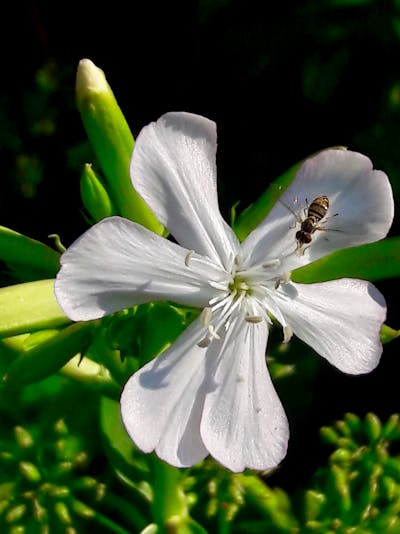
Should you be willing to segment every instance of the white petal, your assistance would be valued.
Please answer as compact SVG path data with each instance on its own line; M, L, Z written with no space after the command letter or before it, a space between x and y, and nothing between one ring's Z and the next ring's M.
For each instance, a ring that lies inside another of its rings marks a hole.
M165 114L157 121L143 128L136 141L131 164L131 174L134 187L147 203L159 219L169 230L180 244L210 258L215 262L221 262L227 268L233 256L237 255L238 245L236 237L222 218L218 205L216 178L216 126L214 122L200 116L182 112Z
M296 335L337 368L344 372L352 374L361 374L369 372L377 366L382 352L382 347L379 336L381 327L386 317L386 305L382 294L369 282L353 279L340 279L322 283L308 284L298 284L294 283L283 285L276 294L277 302L288 323Z
M265 352L268 332L265 323L251 324L238 317L232 322L219 354L214 378L215 384L213 390L207 393L201 423L201 435L205 445L212 456L225 466L237 473L247 467L261 470L277 466L286 454L289 433L287 420L282 406L273 386L266 367Z
M196 346L205 330L197 318L183 333L174 344L161 355L147 364L130 378L123 391L121 399L121 411L124 424L128 433L139 448L145 452L156 451L159 457L171 464L180 467L192 466L209 454L200 436L200 421L203 405L209 367L214 359L212 344L207 349Z
M385 237L392 223L394 208L392 190L387 177L382 171L373 171L371 161L364 155L346 150L330 149L321 152L305 161L300 168L295 179L276 204L267 217L248 237L243 244L244 255L251 254L251 263L260 263L267 258L281 258L290 255L284 268L290 270L315 260L333 251L365 243L373 242ZM304 221L308 207L316 197L328 195L330 206L321 231L316 231L312 236L312 243L304 248L304 255L294 254L297 242L295 236L300 227L293 212Z
M113 217L99 222L79 238L61 257L61 267L55 283L55 295L60 305L67 316L73 320L91 320L140 303L158 300L171 300L184 305L205 307L213 296L218 295L218 290L210 286L209 281L222 283L225 274L207 259L203 258L149 231L137 224L119 217Z

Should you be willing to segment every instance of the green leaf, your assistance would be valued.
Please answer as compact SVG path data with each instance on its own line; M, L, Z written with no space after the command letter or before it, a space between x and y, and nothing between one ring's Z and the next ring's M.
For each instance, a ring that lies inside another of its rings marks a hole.
M55 276L59 269L59 253L42 243L0 225L0 260L6 263L15 274L19 280L27 282L43 278L50 278Z
M396 330L390 327L385 324L383 324L381 329L380 336L381 342L384 344L389 342L399 337L400 335L400 330Z
M301 163L301 162L291 167L274 181L260 197L259 199L244 210L239 216L234 224L233 228L240 241L243 241L251 231L259 225L268 214L278 199L293 180Z
M170 346L184 329L187 325L184 320L184 314L178 309L168 303L161 302L157 302L139 308L135 318L139 327L137 334L140 344L140 365L143 365Z
M141 224L151 230L160 234L163 234L163 227L151 210L133 188L130 177L130 162L134 145L133 136L103 72L87 59L82 59L79 64L76 83L77 105L88 136L94 151L98 159L105 177L107 190L119 214Z
M65 315L59 306L55 298L53 288L54 284L54 280L40 280L33 282L29 282L3 288L0 289L0 338L9 337L24 333L63 326L71 322Z
M364 279L372 281L394 278L400 276L400 237L395 237L369 244L342 250L335 252L316 261L308 265L293 271L292 278L294 282L309 283L320 282L347 277L345 278L355 278Z
M94 325L93 322L82 322L73 324L61 331L58 335L51 338L23 354L14 360L8 368L4 379L7 385L14 386L20 386L30 384L46 378L60 369L74 356L78 353L84 353L91 338Z
M123 473L124 478L137 482L143 479L148 471L148 467L143 460L143 456L139 454L135 454L135 449L132 441L124 428L121 417L120 404L118 400L114 400L103 396L100 401L100 424L103 437L103 443L108 459L115 471Z

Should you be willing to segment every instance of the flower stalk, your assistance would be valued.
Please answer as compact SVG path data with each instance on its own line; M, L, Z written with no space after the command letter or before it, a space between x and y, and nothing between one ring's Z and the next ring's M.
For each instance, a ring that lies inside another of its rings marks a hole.
M53 288L54 280L40 280L1 288L0 291L0 338L9 337L28 332L32 332L38 330L54 328L67 325L71 322L62 311L55 298Z
M27 281L32 281L41 278L48 278L56 276L59 266L59 253L43 243L35 240L3 226L0 226L0 256L2 261L6 263L13 273L17 276L18 280Z
M29 384L43 379L58 371L62 367L75 355L84 351L91 337L94 326L92 322L83 322L71 325L63 330L57 335L28 351L15 359L10 365L4 378L5 383L10 386L20 386Z
M155 478L154 486L155 488L154 499L152 505L152 511L155 523L169 532L183 533L185 524L189 518L189 514L186 497L181 486L182 475L179 470L154 458L153 467L153 471Z

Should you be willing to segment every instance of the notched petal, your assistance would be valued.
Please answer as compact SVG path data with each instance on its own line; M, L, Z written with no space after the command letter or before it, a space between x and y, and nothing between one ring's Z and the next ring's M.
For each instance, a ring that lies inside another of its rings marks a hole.
M218 204L216 178L216 157L217 141L215 123L201 116L181 112L165 114L157 121L143 128L137 139L131 163L131 174L134 187L153 210L157 217L170 231L181 245L194 250L227 267L228 261L238 250L238 242L233 232L225 222L220 213Z
M198 307L204 307L219 291L210 285L210 281L218 282L223 285L224 273L207 259L192 253L189 268L184 264L189 251L151 232L138 224L120 217L112 217L102 221L83 234L61 257L61 267L55 283L55 295L60 305L67 316L73 320L91 320L145 302L160 300L170 300L181 304Z
M205 392L210 386L210 361L213 361L212 349L201 349L196 345L204 328L199 318L194 323L185 330L173 345L161 355L146 365L132 376L126 384L121 397L121 411L124 424L128 433L137 446L146 453L155 450L160 458L177 467L187 467L199 462L208 454L200 435L200 422Z
M235 472L239 472L246 468L264 470L277 466L286 454L289 433L287 420L283 408L275 391L266 367L265 354L267 335L266 323L250 324L238 316L232 322L221 347L216 364L216 369L214 377L215 383L213 390L207 392L201 424L201 435L206 446L212 456L225 466Z
M345 150L327 149L306 160L300 167L292 184L288 187L264 221L250 234L243 244L249 262L257 263L266 258L282 258L282 264L286 270L292 270L339 249L376 241L386 236L393 220L394 208L392 189L385 172L373 170L371 161L365 155ZM296 234L309 214L309 208L313 201L322 195L329 198L329 207L326 215L319 220L311 220L314 230L309 236L311 241L300 248Z
M276 294L277 303L293 330L294 334L310 346L333 365L342 371L351 374L362 374L370 372L378 365L382 350L382 345L380 339L380 330L386 316L386 304L383 296L373 285L366 281L351 279L340 279L327 282L311 284L298 284L292 283L282 287ZM296 289L296 293L290 290L291 285Z

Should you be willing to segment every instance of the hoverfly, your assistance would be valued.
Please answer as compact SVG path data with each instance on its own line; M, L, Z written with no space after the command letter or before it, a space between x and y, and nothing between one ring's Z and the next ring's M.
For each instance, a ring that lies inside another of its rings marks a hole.
M296 219L296 222L300 224L300 229L296 232L295 236L297 243L296 253L300 255L304 254L305 247L303 246L311 244L313 238L313 234L317 231L324 231L323 224L329 208L329 198L324 195L315 198L304 210L305 219L303 219L299 214L295 212L288 206L284 204L286 208L290 210L294 215Z
M320 230L320 224L326 215L329 208L329 200L327 196L319 196L314 199L309 206L306 212L306 218L301 223L300 229L297 231L295 236L298 244L298 249L312 242L312 235L316 230Z

